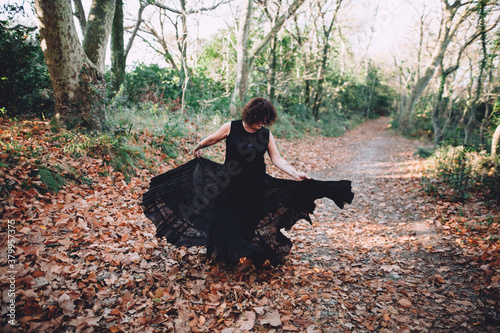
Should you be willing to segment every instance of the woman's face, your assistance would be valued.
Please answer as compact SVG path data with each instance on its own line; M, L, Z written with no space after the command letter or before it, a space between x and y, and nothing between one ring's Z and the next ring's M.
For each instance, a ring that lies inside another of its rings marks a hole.
M250 127L255 130L258 130L262 128L264 124L262 123L264 122L259 122L252 124Z

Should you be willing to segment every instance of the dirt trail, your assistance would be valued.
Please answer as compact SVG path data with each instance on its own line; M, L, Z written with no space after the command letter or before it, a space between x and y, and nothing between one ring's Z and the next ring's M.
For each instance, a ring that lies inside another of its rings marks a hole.
M481 300L474 290L474 281L470 281L468 274L473 267L468 267L468 260L450 238L439 234L427 220L420 208L426 201L414 188L409 185L415 175L416 158L414 154L419 143L405 139L388 130L388 118L381 118L363 124L337 140L323 141L322 148L325 152L333 151L332 166L319 172L310 173L317 179L349 179L353 181L354 203L341 211L329 200L324 200L319 204L313 220L313 230L307 238L302 235L308 228L299 226L290 234L297 248L297 258L302 264L332 269L334 277L331 281L331 289L339 291L324 299L320 322L324 331L341 332L346 330L392 332L428 331L433 332L485 332L498 330L493 300Z
M349 207L346 212L341 212L338 220L347 223L351 221L364 222L385 226L396 226L414 237L425 246L437 246L439 238L432 226L425 222L425 218L419 209L419 204L425 201L419 193L403 185L416 176L416 169L417 162L414 153L420 143L403 138L389 130L388 118L381 118L363 124L343 137L343 144L335 154L347 156L342 164L313 174L316 178L327 179L350 179L353 183L353 190L356 194L356 199L353 206ZM332 214L338 214L338 210L329 202Z

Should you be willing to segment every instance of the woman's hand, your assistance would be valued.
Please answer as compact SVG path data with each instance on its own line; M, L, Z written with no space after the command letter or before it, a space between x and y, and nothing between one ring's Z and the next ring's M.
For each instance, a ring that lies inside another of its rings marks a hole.
M311 179L306 173L302 172L295 171L293 174L293 176L294 176L296 180L300 181L308 179Z
M273 164L281 170L294 178L299 181L305 180L307 179L311 179L306 173L297 171L294 167L289 164L286 160L282 158L277 149L275 140L272 134L273 133L269 133L270 137L269 136L268 153Z
M200 158L202 154L202 152L201 148L202 148L200 144L198 144L193 148L192 152L195 157Z

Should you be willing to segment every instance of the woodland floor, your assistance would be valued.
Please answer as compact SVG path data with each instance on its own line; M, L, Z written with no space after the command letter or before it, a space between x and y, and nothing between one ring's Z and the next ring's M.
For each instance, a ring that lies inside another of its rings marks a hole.
M3 295L0 329L24 332L298 332L496 332L500 331L499 299L500 263L497 238L492 242L485 239L485 221L489 221L488 234L498 235L499 211L473 199L467 203L453 203L424 196L419 186L419 174L423 160L413 154L423 143L406 139L391 132L388 118L380 118L363 124L341 137L279 142L281 153L298 168L319 179L349 179L353 181L354 202L341 211L328 199L319 200L311 224L301 220L287 233L295 245L283 266L259 272L248 266L229 267L205 259L201 249L178 249L154 237L154 226L143 216L138 204L151 176L146 170L127 184L117 175L100 176L96 171L104 162L85 157L73 163L93 181L93 185L68 185L58 194L42 194L35 190L13 191L2 209L2 230L6 231L8 220L16 220L16 264L14 268L7 265L7 233L1 233L0 279ZM13 268L16 272L16 325L8 325L9 273ZM2 170L0 177L13 183L28 171L24 171ZM46 148L60 161L65 155L54 148ZM459 227L465 223L477 227L465 234ZM273 168L268 169L274 176L283 176ZM44 129L34 134L44 135Z

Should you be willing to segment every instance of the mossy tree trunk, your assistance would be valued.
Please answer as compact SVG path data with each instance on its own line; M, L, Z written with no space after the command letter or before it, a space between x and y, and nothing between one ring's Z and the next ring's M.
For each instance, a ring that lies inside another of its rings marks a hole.
M125 31L124 25L123 0L116 0L116 4L111 31L111 73L112 71L111 87L114 94L118 93L122 85L126 83L126 64L127 58L140 27L143 22L142 16L145 9L149 4L148 2L140 0L140 6L138 10L137 19L134 27L131 31L131 35L125 47L124 31Z
M105 95L104 64L104 58L112 20L115 0L94 0L86 27L83 48L79 39L74 23L71 2L64 0L35 0L35 9L39 25L42 48L53 86L55 101L55 119L63 125L70 128L79 126L94 129L101 129L105 121L105 112L103 101ZM86 53L85 48L90 54Z

